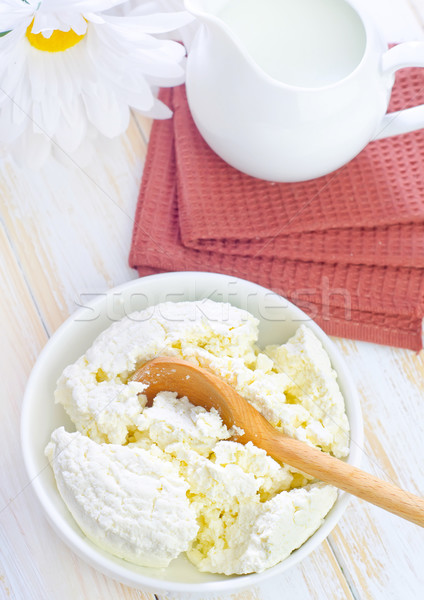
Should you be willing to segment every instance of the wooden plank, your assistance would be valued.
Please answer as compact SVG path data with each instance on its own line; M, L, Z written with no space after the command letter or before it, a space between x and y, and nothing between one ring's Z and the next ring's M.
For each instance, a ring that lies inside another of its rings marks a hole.
M47 339L47 335L24 274L2 225L0 229L0 290L2 301L0 305L0 321L2 325L2 335L0 373L3 389L0 398L2 422L2 434L0 438L1 473L0 506L0 597L21 600L47 600L59 598L66 600L104 598L120 598L128 600L154 600L153 596L122 585L100 574L74 555L50 528L28 482L20 452L19 426L21 402L27 378L36 358Z
M145 141L147 143L149 139L153 122L153 120L149 118L142 115L135 110L133 113L134 118Z
M49 331L54 331L79 304L81 294L93 295L137 276L136 272L127 265L136 203L146 148L134 119L126 136L101 145L96 160L89 166L81 168L71 163L66 165L50 163L37 172L22 171L7 160L0 165L0 193L3 199L1 211L13 245Z
M357 385L361 398L365 429L364 469L419 495L424 495L424 466L421 459L424 454L424 412L422 408L424 364L424 353L416 354L409 351L338 339L337 344L345 355ZM419 598L424 588L422 529L408 522L353 497L344 517L330 537L330 542L350 586L360 597L378 599Z
M421 25L423 33L424 31L424 3L420 0L408 0L408 3L419 24ZM421 37L424 37L424 33L423 36Z
M310 555L303 560L300 565L288 571L281 576L271 580L260 586L258 593L260 600L280 600L290 593L290 599L301 600L317 600L325 598L329 600L354 600L347 581L327 541L325 541ZM242 595L239 600L245 600Z
M87 169L51 164L38 173L22 172L7 161L0 168L0 189L3 215L10 238L0 234L2 303L0 309L6 344L2 346L2 381L8 384L1 401L4 432L0 445L5 486L2 479L3 500L12 503L0 513L1 539L0 595L17 599L83 598L153 598L118 584L96 572L69 552L44 521L30 487L18 494L26 483L19 450L18 430L20 403L26 378L47 334L55 329L80 301L80 294L96 294L136 275L126 264L135 202L151 121L137 115L125 137L100 147L96 162ZM370 598L374 600L422 597L422 532L412 525L353 498L339 526L325 543L297 567L256 589L233 595L233 600L278 600L287 592L295 600L307 598ZM393 480L413 491L423 493L424 473L418 457L423 456L423 442L417 434L422 429L423 355L346 341L337 341L345 354L361 393L365 415L367 460L363 468ZM388 42L423 38L424 6L421 0L363 0L376 18Z

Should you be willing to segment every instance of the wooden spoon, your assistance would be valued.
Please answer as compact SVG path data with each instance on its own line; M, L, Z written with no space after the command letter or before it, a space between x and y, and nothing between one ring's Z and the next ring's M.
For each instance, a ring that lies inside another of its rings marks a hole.
M288 437L277 430L252 406L230 386L219 377L204 369L178 358L168 357L158 357L142 365L132 376L131 380L143 382L148 386L144 391L150 404L160 391L174 391L181 397L187 396L192 404L202 406L209 410L213 407L218 411L223 421L228 428L236 426L244 431L231 439L245 444L249 441L263 449L276 461L283 462L312 476L372 503L401 517L424 527L424 499L414 495L298 440Z

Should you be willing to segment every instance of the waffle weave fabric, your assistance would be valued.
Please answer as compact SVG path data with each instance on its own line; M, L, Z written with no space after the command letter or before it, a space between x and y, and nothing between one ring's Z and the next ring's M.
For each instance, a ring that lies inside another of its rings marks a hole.
M241 173L225 163L204 142L191 118L184 87L162 90L161 97L174 111L174 119L154 122L151 134L136 214L129 263L142 275L163 271L196 270L220 272L251 280L282 294L308 313L328 334L419 350L422 346L421 324L424 313L424 130L371 143L349 164L326 176L307 182L285 184L262 181ZM424 101L424 70L410 68L398 72L389 110L398 110Z

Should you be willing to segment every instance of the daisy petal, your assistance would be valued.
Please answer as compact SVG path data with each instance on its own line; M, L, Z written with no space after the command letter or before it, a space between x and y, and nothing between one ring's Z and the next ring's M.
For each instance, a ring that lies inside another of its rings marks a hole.
M31 33L36 34L42 33L45 38L50 38L52 34L55 29L59 29L62 25L61 21L53 14L45 14L41 12L37 12L31 29ZM65 31L69 31L70 27L68 25ZM60 29L63 31L65 29Z
M18 139L16 149L14 153L15 159L18 153L20 159L20 163L23 166L36 170L40 168L46 161L50 154L51 148L51 144L50 139L39 130L36 131L28 130L25 134Z
M172 116L172 112L161 100L155 99L154 105L150 111L144 114L149 117L153 119L167 119Z
M3 32L14 29L19 26L24 19L28 24L30 23L35 11L35 6L33 6L32 2L24 2L21 0L2 0L0 6L0 32Z
M107 23L116 27L125 28L126 32L135 31L152 34L157 34L172 31L181 27L193 21L194 17L189 13L185 11L176 12L161 13L139 16L125 17L102 15L103 20Z
M128 0L42 0L41 10L52 13L61 13L71 9L73 12L83 14L86 12L102 12L126 2Z
M84 103L87 111L87 115L92 124L106 137L114 137L124 132L128 126L129 120L129 111L128 107L118 102L115 96L109 92L109 90L103 86L102 88L96 84L86 85L83 96Z
M28 119L24 118L19 122L15 122L14 117L15 104L8 98L8 101L2 104L0 115L0 141L4 143L9 144L13 142L21 136L24 132L28 125Z

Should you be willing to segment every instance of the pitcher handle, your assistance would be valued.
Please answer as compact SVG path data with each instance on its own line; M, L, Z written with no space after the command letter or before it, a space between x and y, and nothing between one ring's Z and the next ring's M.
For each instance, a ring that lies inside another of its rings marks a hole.
M414 107L386 114L383 118L379 126L377 134L372 138L375 140L410 132L424 128L424 103ZM382 57L382 68L383 74L392 75L396 70L407 67L424 67L424 42L408 42L394 46L384 53Z

